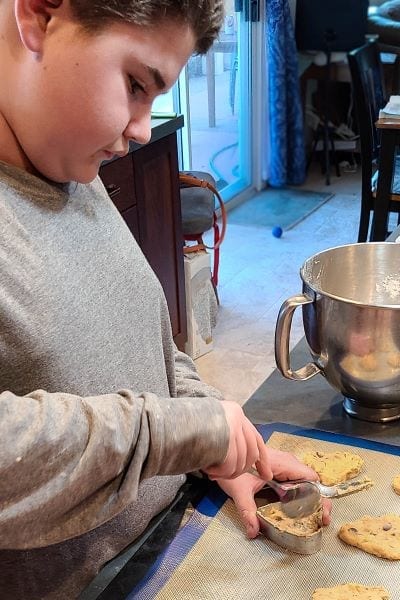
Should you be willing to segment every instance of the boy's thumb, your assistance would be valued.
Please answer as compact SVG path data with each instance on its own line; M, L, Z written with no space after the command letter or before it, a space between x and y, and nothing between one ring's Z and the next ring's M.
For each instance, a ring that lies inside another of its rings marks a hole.
M251 539L256 537L259 532L259 522L256 513L257 509L252 490L246 490L234 498L234 501L242 522L246 529L247 536Z
M246 529L246 534L249 539L252 539L258 536L259 530L259 522L255 511L243 511L242 521Z

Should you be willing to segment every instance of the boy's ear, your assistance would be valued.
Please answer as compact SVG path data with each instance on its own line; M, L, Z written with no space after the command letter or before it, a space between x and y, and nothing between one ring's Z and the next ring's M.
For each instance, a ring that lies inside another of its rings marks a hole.
M37 53L41 52L42 43L47 29L47 25L50 20L54 10L61 6L64 0L15 0L15 17L21 41L26 48L31 51Z

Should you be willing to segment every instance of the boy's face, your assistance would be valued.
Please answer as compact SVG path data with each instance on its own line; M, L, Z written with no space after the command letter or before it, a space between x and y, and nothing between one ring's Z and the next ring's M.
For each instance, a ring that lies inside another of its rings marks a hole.
M12 117L12 129L26 156L35 169L51 180L62 182L71 180L85 183L94 180L101 162L117 154L126 154L130 138L144 144L150 140L150 110L155 97L172 86L194 49L195 40L188 26L166 22L152 29L122 23L113 25L103 32L94 36L81 35L78 25L71 20L53 17L48 23L41 53L36 55L28 50L20 73L15 97L20 99Z

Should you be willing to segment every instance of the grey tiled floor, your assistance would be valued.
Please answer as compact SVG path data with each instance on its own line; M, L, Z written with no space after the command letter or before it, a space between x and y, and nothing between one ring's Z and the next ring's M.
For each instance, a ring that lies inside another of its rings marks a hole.
M196 365L202 378L222 391L226 399L231 399L243 404L272 371L275 367L274 354L274 334L276 318L281 304L288 297L301 292L300 267L306 258L321 250L338 245L355 242L357 238L361 180L360 173L343 173L341 178L332 177L332 185L327 187L316 165L303 187L315 191L331 191L335 195L319 209L279 239L274 238L269 230L252 227L229 224L229 212L227 234L221 249L220 273L218 290L221 304L218 315L218 322L213 334L214 344L212 351L196 360ZM294 345L303 335L300 313L294 316L291 340Z

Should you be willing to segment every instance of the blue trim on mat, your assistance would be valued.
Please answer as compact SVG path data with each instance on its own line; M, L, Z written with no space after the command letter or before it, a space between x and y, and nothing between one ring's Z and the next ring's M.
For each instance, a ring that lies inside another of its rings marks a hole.
M202 526L192 523L191 520L178 532L173 540L163 553L159 556L146 575L127 596L125 600L134 600L139 593L151 582L152 578L156 576L158 580L154 586L160 591L172 574L177 565L177 557L181 563L207 528L212 519L220 509L228 497L219 488L215 487L202 499L196 507L197 511L210 518L210 522ZM315 429L307 429L297 426L280 422L256 426L266 442L274 432L288 433L310 438L333 442L385 453L400 456L400 447L388 444L336 433L327 432ZM162 576L156 573L164 561ZM168 567L168 558L171 558L170 571Z
M301 427L284 423L275 422L270 424L256 426L266 442L274 432L291 433L300 436L332 442L366 449L385 453L400 456L400 447L394 445L346 435L344 434L328 432L316 429L305 429Z
M150 568L146 575L135 587L126 598L126 600L133 600L140 591L143 590L156 573L163 561L168 560L169 555L174 558L174 567L178 556L180 564L183 561L195 544L201 537L208 525L201 527L197 524L193 525L189 520L181 530L177 532L176 536L169 545L160 555ZM216 486L197 504L196 511L210 518L214 517L223 505L227 499L227 495L222 490ZM172 574L174 568L171 567L170 573L164 566L164 577L160 577L157 586L159 592Z
M196 507L197 511L206 516L214 517L220 509L226 500L227 496L220 488L216 487L217 488L211 490L208 495L201 500Z

